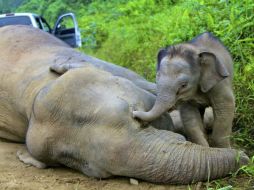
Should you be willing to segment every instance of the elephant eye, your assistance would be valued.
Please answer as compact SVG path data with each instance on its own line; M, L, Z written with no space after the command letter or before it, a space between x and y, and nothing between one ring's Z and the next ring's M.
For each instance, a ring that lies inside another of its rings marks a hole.
M183 82L182 84L181 82L181 89L183 89L187 87L188 83L187 82Z
M177 95L184 93L187 86L188 86L188 82L184 82L180 83L180 85L178 91L177 90Z

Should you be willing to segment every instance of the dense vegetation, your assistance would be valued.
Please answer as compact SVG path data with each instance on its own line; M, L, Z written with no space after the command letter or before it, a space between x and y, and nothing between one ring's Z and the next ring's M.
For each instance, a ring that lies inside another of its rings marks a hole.
M83 38L83 46L81 50L87 53L108 61L127 67L137 72L145 77L149 80L154 81L155 73L155 62L158 49L167 45L177 43L191 39L196 35L205 31L210 31L220 38L228 48L232 54L234 61L235 72L234 83L236 99L236 115L234 123L234 136L233 140L239 145L253 155L254 145L254 53L254 4L253 0L211 0L207 1L203 0L109 0L45 0L41 1L33 0L23 0L23 4L15 11L24 12L34 12L43 15L52 25L59 14L71 11L77 15ZM254 169L253 167L248 171L254 175ZM11 0L17 4L22 1L16 0Z
M0 0L0 14L4 13L8 13L16 10L18 6L20 6L23 2L24 4L24 0Z

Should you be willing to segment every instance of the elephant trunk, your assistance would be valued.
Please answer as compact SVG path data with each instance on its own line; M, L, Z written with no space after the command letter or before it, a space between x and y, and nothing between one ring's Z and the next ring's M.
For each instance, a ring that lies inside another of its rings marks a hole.
M205 181L223 177L230 173L235 171L242 165L248 163L248 157L243 153L232 149L212 148L205 147L185 141L184 137L169 131L157 130L150 127L137 133L129 145L129 148L124 151L124 155L119 155L124 159L122 167L119 167L114 173L114 175L120 175L132 177L152 182L159 183L182 184L188 184L200 181Z
M156 119L164 113L168 111L168 110L174 106L176 100L175 93L171 93L171 95L160 92L158 92L158 94L156 98L156 100L151 110L147 112L138 111L134 111L133 114L134 118L138 118L142 120L142 121L146 121L148 122L152 121Z

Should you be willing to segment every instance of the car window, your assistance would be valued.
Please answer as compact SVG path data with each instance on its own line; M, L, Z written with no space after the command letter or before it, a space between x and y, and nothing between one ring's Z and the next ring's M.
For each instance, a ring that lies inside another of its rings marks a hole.
M72 17L68 16L66 17L64 17L57 26L57 30L60 30L71 29L75 28L74 23L72 19Z
M0 18L0 27L8 25L32 25L30 18L27 16L17 16L13 17L6 17Z
M41 17L41 21L44 29L44 31L51 33L51 29L49 25L43 17Z
M35 17L36 22L38 27L43 30L43 28L39 18L37 17Z

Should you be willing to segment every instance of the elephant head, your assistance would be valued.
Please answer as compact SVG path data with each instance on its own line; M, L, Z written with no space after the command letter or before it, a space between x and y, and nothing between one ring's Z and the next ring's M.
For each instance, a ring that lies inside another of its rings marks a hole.
M157 74L156 78L157 88L157 96L156 101L153 107L150 111L146 112L136 111L133 112L134 117L138 118L144 121L151 121L159 117L162 113L166 112L172 108L177 102L183 101L187 101L193 98L195 94L199 91L202 93L206 93L216 85L220 81L229 76L229 72L223 63L217 57L214 52L205 50L198 47L189 43L187 43L168 47L159 51L157 58Z

